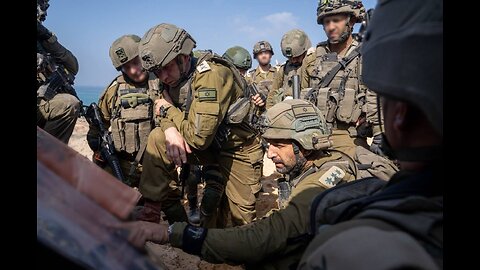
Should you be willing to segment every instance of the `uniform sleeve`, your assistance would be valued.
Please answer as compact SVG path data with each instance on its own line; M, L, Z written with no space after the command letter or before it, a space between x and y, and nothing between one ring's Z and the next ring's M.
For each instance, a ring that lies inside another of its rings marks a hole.
M373 136L377 135L381 133L381 125L384 123L380 123L378 116L377 97L376 93L369 89L364 86L366 89L366 118L368 122L372 124L373 132Z
M78 62L75 56L67 49L59 43L55 35L54 34L49 38L40 42L42 46L47 52L51 53L53 57L58 63L62 63L68 71L74 75L78 74L79 67Z
M227 263L231 264L252 263L256 263L261 261L272 255L279 256L290 252L296 249L301 245L307 245L303 242L297 243L287 243L290 238L297 238L303 236L308 232L309 220L309 207L314 197L325 190L317 181L306 183L300 190L294 189L292 193L292 198L286 208L278 211L273 211L271 215L267 217L243 226L225 229L209 229L201 250L201 255L204 260L214 263ZM175 224L170 240L173 247L181 247L183 230L187 224Z
M210 64L211 70L205 71L201 73L197 73L192 83L192 90L193 98L187 119L185 119L184 113L180 109L173 106L168 109L167 114L167 118L174 123L180 133L189 145L196 149L201 150L206 149L212 142L217 131L218 127L223 120L230 104L234 96L236 84L234 84L233 74L228 68L220 65Z
M310 86L310 78L315 64L316 56L315 52L306 56L306 57L303 64L301 76L301 87L302 89L311 87Z
M282 66L275 75L273 81L272 90L268 92L266 103L266 109L270 108L276 104L276 98L280 93L280 88L282 87L283 81L283 74L284 76L283 70L283 66Z

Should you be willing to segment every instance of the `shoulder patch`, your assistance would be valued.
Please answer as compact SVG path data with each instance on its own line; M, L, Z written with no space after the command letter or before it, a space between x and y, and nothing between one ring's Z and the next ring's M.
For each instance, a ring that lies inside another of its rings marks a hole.
M337 166L333 166L328 170L319 178L319 182L329 188L333 187L341 180L345 177L345 172Z
M199 73L202 73L206 71L211 70L211 68L209 64L204 60L205 61L202 61L199 65L198 64L196 68Z
M202 89L199 89L198 92L198 98L200 102L207 101L217 101L217 93L216 89L212 88L206 88Z

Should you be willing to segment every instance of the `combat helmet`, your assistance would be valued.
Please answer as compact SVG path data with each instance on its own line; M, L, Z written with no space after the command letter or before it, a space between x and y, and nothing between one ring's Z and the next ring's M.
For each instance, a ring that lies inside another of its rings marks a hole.
M317 24L323 24L323 18L327 16L338 14L348 14L355 17L357 22L361 22L365 15L365 9L363 5L362 1L340 0L319 0L317 10Z
M421 110L438 133L443 136L443 2L439 0L427 0L423 1L380 1L365 34L364 43L362 47L363 79L366 85L380 95L408 102Z
M262 137L266 139L290 139L300 144L305 150L325 150L332 146L328 138L331 132L321 111L315 105L305 100L295 99L285 100L268 109L262 120Z
M260 41L256 43L255 44L253 49L253 53L254 59L256 59L256 55L261 52L266 51L270 51L273 56L274 54L274 53L273 49L271 45L268 41Z
M150 71L164 66L181 54L186 55L190 55L196 46L195 40L183 29L172 24L162 23L149 29L140 41L139 52L143 68Z
M123 35L123 36L115 40L112 44L109 50L109 54L113 65L117 70L120 70L122 65L138 56L138 46L140 41L140 37L136 35Z
M42 22L45 21L47 14L47 10L49 7L50 6L48 2L50 1L48 0L37 0L37 20Z
M252 59L249 53L245 48L239 46L235 46L226 50L222 57L228 60L233 63L236 68L246 70L250 69L252 66Z
M288 58L297 57L301 55L307 51L312 45L310 40L306 33L299 29L293 29L284 34L281 40L281 47L283 55Z

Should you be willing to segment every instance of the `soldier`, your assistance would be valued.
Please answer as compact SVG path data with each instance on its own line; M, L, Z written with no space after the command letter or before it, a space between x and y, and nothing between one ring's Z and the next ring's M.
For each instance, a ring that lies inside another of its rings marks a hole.
M252 60L250 55L248 51L242 47L238 46L230 48L224 53L222 57L228 60L233 63L235 67L239 70L240 74L245 77L245 84L250 84L253 82L247 78L247 72L252 66ZM252 96L251 99L254 105L259 107L260 113L264 111L265 107L266 96L266 92L264 91L259 93ZM262 93L263 99L261 96Z
M245 48L239 46L235 46L226 50L222 57L228 60L233 63L236 68L237 68L241 75L245 77L247 72L252 66L252 61L251 57L249 53Z
M282 54L288 59L286 63L281 66L273 83L273 89L268 94L266 105L267 109L271 107L277 103L289 98L293 97L292 84L292 78L294 75L298 75L302 76L302 68L308 49L312 46L309 38L304 31L298 29L294 29L284 34L281 40L281 44Z
M344 148L358 145L370 149L376 153L381 153L379 146L381 140L380 123L376 116L376 96L361 81L362 74L360 45L352 36L352 32L354 24L362 21L366 11L361 1L332 0L330 1L320 1L317 10L317 23L322 25L328 40L317 45L315 52L306 57L301 79L302 83L301 89L312 88L305 97L317 106L323 112L328 123L332 126L333 132L332 140L336 141L335 145L344 151L349 152ZM366 141L366 136L374 138L370 148ZM348 154L354 156L353 152Z
M443 79L443 4L441 0L411 1L379 1L366 34L362 49L364 82L380 96L385 129L383 141L385 152L399 160L401 170L387 182L370 179L357 180L355 184L336 188L327 195L316 200L318 207L311 206L316 213L313 227L317 235L312 241L302 258L298 269L335 269L443 269ZM344 207L334 207L341 201ZM324 223L333 224L329 226L317 226ZM338 253L348 254L348 259Z
M161 118L159 126L153 130L149 137L145 157L143 163L144 169L139 187L146 200L143 216L139 219L155 222L160 221L160 211L163 207L169 190L169 184L178 177L175 168L186 163L203 166L202 173L206 186L201 204L200 211L203 227L226 227L226 212L230 207L233 225L247 224L254 220L256 213L255 209L256 195L261 187L259 181L262 174L263 154L259 138L243 121L237 124L230 122L229 110L236 101L244 95L244 79L230 62L212 53L205 53L198 58L193 56L192 51L196 42L185 30L171 24L164 23L151 28L143 37L139 50L143 67L155 73L160 80L165 84L164 97L157 102L156 112Z
M249 225L226 229L209 229L191 226L186 223L174 223L171 227L145 222L137 222L125 223L119 227L131 230L129 239L135 247L143 248L146 240L163 244L169 242L175 247L181 248L186 252L200 256L205 260L215 263L245 264L256 269L277 268L291 269L295 266L308 242L309 206L313 197L331 187L353 179L353 164L342 157L341 153L329 151L331 144L328 138L330 132L320 111L312 104L304 100L296 99L282 101L266 111L264 139L268 142L268 156L275 164L277 171L288 176L292 191L286 202L286 207L279 210L272 210L267 217L256 221Z
M39 87L47 82L51 74L44 69L46 53L51 55L54 62L63 66L72 77L78 73L78 63L76 57L68 50L59 43L56 36L45 27L42 23L46 18L49 5L47 0L37 0L37 99L37 125L66 144L68 142L80 113L80 102L78 98L71 94L65 93L57 93L51 98L47 98L43 92L41 92Z
M260 90L264 96L268 96L268 93L272 90L273 86L273 82L277 71L275 67L270 64L271 59L274 54L273 49L270 43L266 41L259 41L254 45L253 52L254 59L256 59L259 64L256 69L251 70L247 73L246 78L249 83L255 82Z
M111 135L123 174L133 186L138 186L142 169L141 162L149 133L154 127L153 109L155 100L159 98L159 81L154 74L143 71L138 54L138 45L141 39L136 35L123 35L114 41L109 50L109 55L116 70L122 72L109 85L100 96L98 104L102 114L104 124L107 129L111 126ZM90 147L94 152L92 159L96 164L112 173L111 169L100 155L100 136L98 127L90 125L87 138Z

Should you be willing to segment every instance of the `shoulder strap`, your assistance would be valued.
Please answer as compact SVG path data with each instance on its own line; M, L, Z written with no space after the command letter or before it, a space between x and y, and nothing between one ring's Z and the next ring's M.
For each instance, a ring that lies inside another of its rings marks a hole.
M338 64L335 66L329 71L326 74L322 79L320 83L320 88L322 88L328 86L340 69L344 69L348 64L358 56L360 55L360 50L361 46L359 46L353 50L349 55L340 60Z
M186 120L188 119L189 111L191 106L192 100L193 102L192 95L191 83L193 78L193 76L192 74L186 83L188 88L187 98L186 99L185 106L184 119Z
M248 96L248 92L247 83L244 77L240 74L238 70L231 62L226 60L215 54L213 54L213 56L209 59L212 61L223 65L229 68L232 72L234 76L234 78L238 85L242 88L244 96Z
M117 97L117 93L119 86L118 78L122 76L120 75L111 81L111 82L104 91L102 95L101 96L102 99L106 93L111 86L115 83L115 87L116 87L111 106L112 117L115 113L116 109L115 105Z

